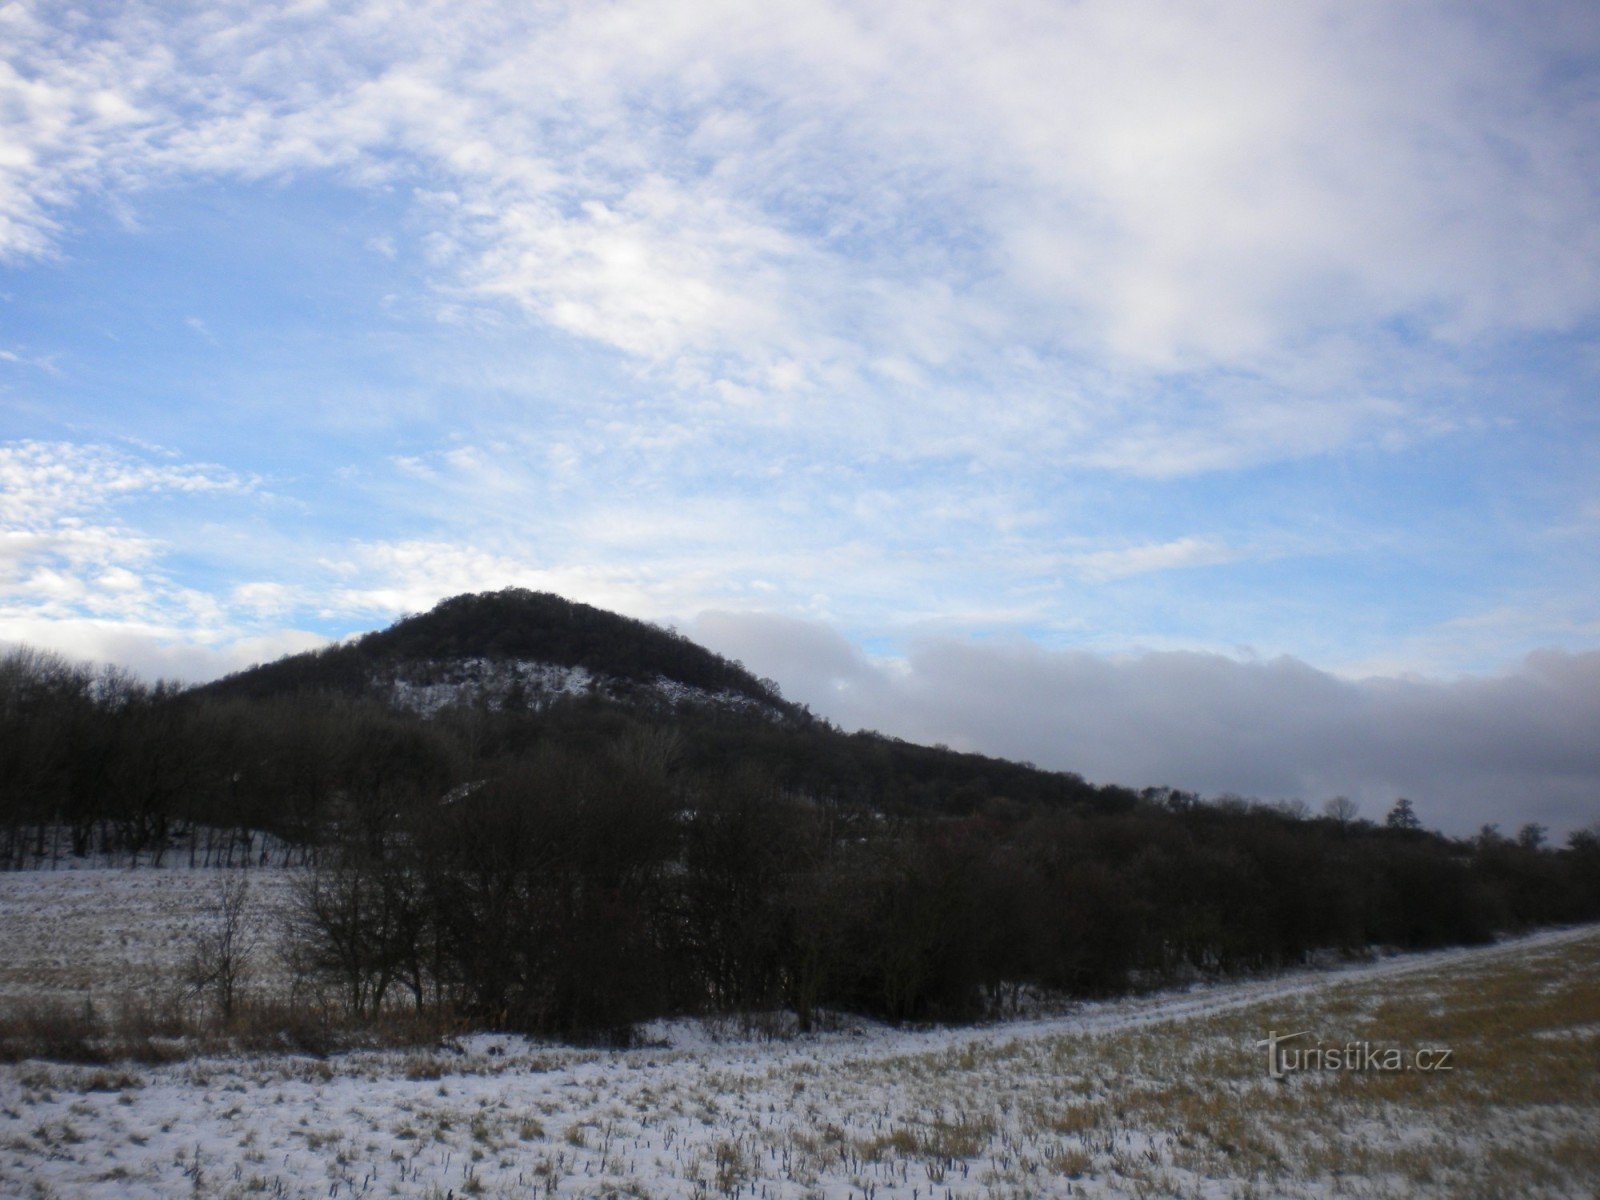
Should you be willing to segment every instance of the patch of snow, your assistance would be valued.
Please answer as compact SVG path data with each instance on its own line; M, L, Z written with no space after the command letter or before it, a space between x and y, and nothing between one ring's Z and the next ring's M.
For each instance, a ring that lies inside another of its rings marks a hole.
M614 700L638 697L653 699L673 707L682 705L775 712L768 704L730 690L710 691L661 676L643 684L575 667L525 660L497 660L480 657L412 662L377 679L376 686L394 707L430 717L452 706L483 707L497 711L520 706L536 712L561 699L592 695Z

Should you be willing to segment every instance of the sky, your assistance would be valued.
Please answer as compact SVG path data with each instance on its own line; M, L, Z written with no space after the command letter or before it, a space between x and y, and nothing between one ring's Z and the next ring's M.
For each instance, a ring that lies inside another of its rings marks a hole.
M1455 832L1536 819L1564 832L1600 818L1600 12L1590 3L1317 2L677 0L459 4L369 0L88 6L0 1L0 639L198 680L378 626L460 592L526 585L673 626L748 665L830 719L1127 783L1307 802L1348 794L1375 818L1403 793L1429 825Z

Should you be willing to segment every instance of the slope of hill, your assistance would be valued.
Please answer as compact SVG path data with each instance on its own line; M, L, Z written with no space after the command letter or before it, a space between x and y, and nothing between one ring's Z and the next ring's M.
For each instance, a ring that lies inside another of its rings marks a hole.
M194 690L194 696L270 703L310 695L351 697L377 703L406 718L432 718L453 709L492 714L502 732L515 723L524 732L507 736L520 744L537 735L570 746L599 746L629 720L671 724L681 738L683 761L694 770L716 772L756 763L799 792L891 812L971 813L996 800L1051 807L1080 805L1103 811L1127 809L1136 801L1133 791L1113 785L1098 787L1073 774L940 747L921 746L871 732L844 733L783 698L775 684L669 630L546 593L510 589L445 599L431 610L345 643L263 664Z
M800 710L782 699L774 685L670 630L546 593L508 588L498 592L462 595L442 601L428 613L409 617L350 642L256 666L209 685L204 691L253 699L307 692L327 692L377 697L403 709L427 715L451 704L484 704L492 708L538 709L561 697L590 695L634 703L706 705L758 711L774 718L796 717Z

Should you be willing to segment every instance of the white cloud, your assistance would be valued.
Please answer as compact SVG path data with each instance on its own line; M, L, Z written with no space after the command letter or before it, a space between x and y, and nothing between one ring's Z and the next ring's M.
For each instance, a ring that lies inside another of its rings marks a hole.
M562 565L545 567L518 555L501 553L469 545L422 540L387 542L361 542L338 548L337 557L324 558L317 567L331 583L319 587L318 605L326 616L392 618L428 610L441 599L462 593L515 587L554 592L617 610L636 612L651 605L630 571Z
M162 569L166 548L156 539L118 519L118 508L132 500L164 494L197 495L247 494L256 482L210 465L151 461L104 446L26 441L0 444L0 637L18 640L39 621L119 621L189 632L215 624L218 605L205 593L174 583Z
M238 584L230 589L228 599L231 606L259 617L276 616L305 605L306 598L300 589L281 582L267 581L257 581Z
M948 407L997 409L989 436L1091 465L1165 476L1304 455L1429 424L1410 399L1373 398L1327 348L1353 330L1388 354L1525 330L1564 330L1600 307L1600 112L1592 75L1600 35L1581 4L1536 3L1509 14L1482 7L1126 3L969 5L679 2L650 4L450 7L362 2L332 10L236 4L187 15L133 4L99 21L61 22L37 4L6 7L11 62L0 88L15 114L0 152L0 254L46 253L75 197L212 173L258 176L333 170L354 184L417 185L426 241L457 300L506 301L545 323L633 356L698 396L724 396L723 420L796 422L815 438L895 431L898 446L937 447ZM1108 395L1099 390L1101 366L1134 375ZM1153 401L1177 375L1194 403ZM1303 359L1327 372L1308 388ZM1293 379L1296 401L1270 395Z
M0 647L15 644L54 649L75 660L119 665L148 680L169 679L185 682L205 681L258 664L325 645L328 639L318 634L293 628L275 629L266 633L222 637L209 642L197 641L194 629L172 625L148 624L133 620L97 620L82 618L48 619L25 615L0 619Z
M1209 539L1186 537L1171 541L1090 552L1074 556L1072 562L1078 573L1091 582L1104 582L1152 572L1215 565L1235 561L1243 556L1243 551Z
M61 231L59 212L73 202L81 191L122 184L128 169L151 151L151 133L160 118L142 110L140 98L167 68L168 52L147 36L126 42L76 40L53 25L51 17L30 4L9 4L0 9L0 43L10 50L0 61L0 177L0 262L49 253Z
M59 377L61 373L52 356L33 355L8 349L0 349L0 362L15 366L32 368L48 375Z

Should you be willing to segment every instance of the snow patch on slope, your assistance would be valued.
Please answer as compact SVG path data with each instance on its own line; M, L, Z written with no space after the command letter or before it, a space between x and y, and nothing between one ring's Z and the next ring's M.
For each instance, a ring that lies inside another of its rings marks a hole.
M590 671L586 668L526 660L495 660L478 657L408 662L376 681L376 690L394 706L429 718L452 706L538 711L561 699L592 695L603 699L652 701L674 708L684 705L742 711L754 710L778 716L774 707L731 690L713 692L661 676L646 684Z

